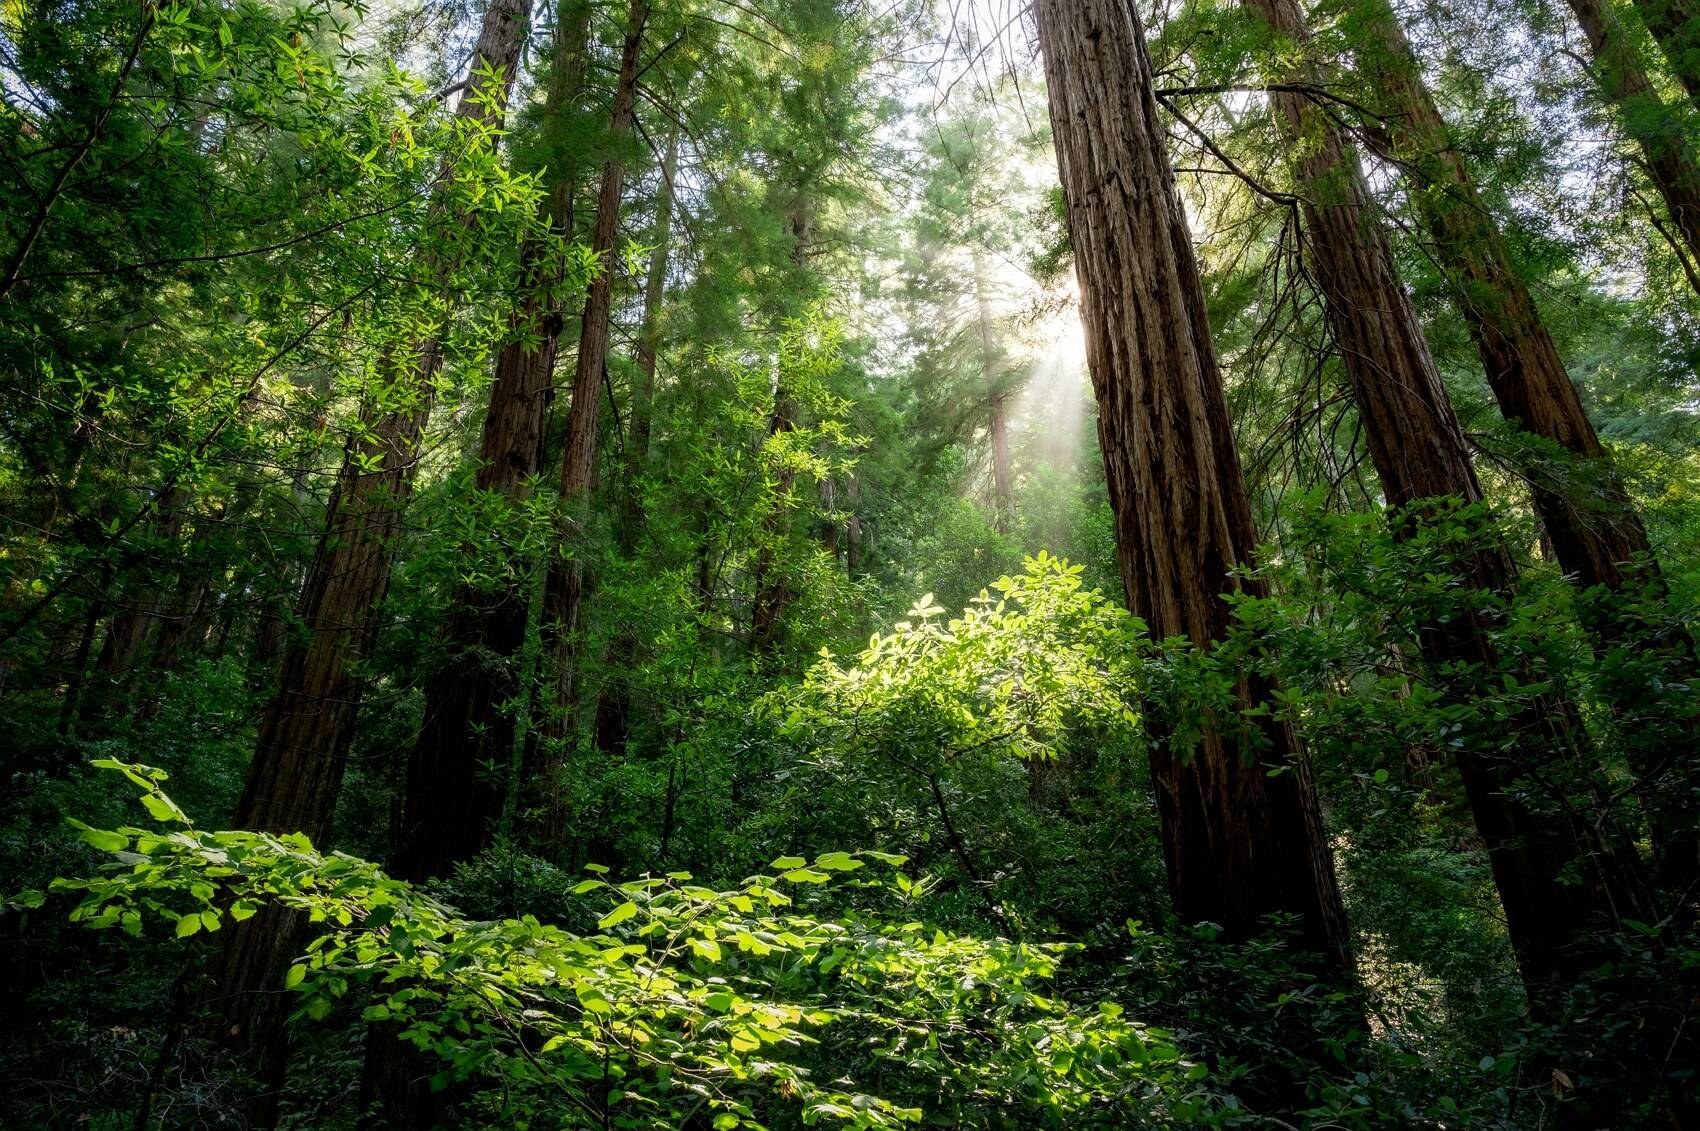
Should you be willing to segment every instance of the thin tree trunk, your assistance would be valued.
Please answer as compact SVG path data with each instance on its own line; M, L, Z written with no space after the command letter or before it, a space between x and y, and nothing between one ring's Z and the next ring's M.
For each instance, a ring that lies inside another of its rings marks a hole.
M417 342L403 359L379 362L396 368L390 390L403 402L385 410L362 436L351 438L297 612L305 632L286 646L278 692L266 711L236 816L239 827L279 832L301 832L321 844L327 839L353 733L361 690L354 667L370 653L433 396L433 387L442 356L435 336ZM299 946L300 917L271 908L225 931L212 987L224 1015L219 1036L254 1061L264 1092L253 1107L250 1122L271 1126L288 1058L284 1024L291 1003L278 987ZM468 84L457 110L462 117L500 128L530 9L522 0L497 0L486 10ZM483 72L494 76L495 98L482 98ZM450 266L436 261L428 268L440 278Z
M1301 92L1277 92L1272 98L1278 124L1291 145L1295 178L1302 192L1310 260L1319 282L1370 453L1389 505L1405 509L1398 533L1410 535L1421 526L1425 505L1450 496L1474 504L1483 499L1465 439L1408 295L1399 280L1385 233L1371 212L1370 195L1353 151L1340 130ZM1564 991L1600 960L1600 953L1581 943L1587 930L1610 926L1636 902L1614 888L1584 831L1568 820L1529 807L1525 784L1576 765L1588 742L1573 707L1557 695L1535 701L1499 733L1471 735L1456 756L1476 825L1487 846L1512 941L1534 1007L1543 1017L1556 1018ZM1463 663L1494 673L1499 664L1489 616L1479 613L1426 627L1421 642L1428 659L1439 667ZM1455 564L1466 586L1506 595L1516 586L1516 565L1497 544ZM1296 0L1242 0L1301 49L1309 35ZM1315 71L1303 63L1283 80L1312 81Z
M1234 572L1248 563L1256 540L1194 255L1153 92L1152 68L1136 10L1126 0L1038 0L1036 10L1061 179L1076 258L1089 365L1099 406L1100 437L1128 605L1159 639L1182 634L1204 649L1227 634L1233 617L1222 594L1259 588ZM1182 920L1218 922L1231 939L1257 934L1267 914L1295 915L1303 944L1343 970L1349 963L1345 918L1309 767L1290 728L1265 714L1255 720L1219 719L1188 752L1153 734L1150 759L1173 903ZM1247 709L1267 704L1271 688L1241 683L1238 697Z
M999 534L1008 536L1014 511L1014 502L1008 432L1006 391L1001 388L1000 357L980 249L976 246L973 250L973 286L981 353L982 381L987 394L988 424L993 480L994 526Z
M622 503L617 528L618 547L624 560L634 560L645 520L642 479L648 459L652 431L654 387L661 336L661 317L666 288L680 132L676 122L669 131L658 184L652 248L645 281L643 312L636 351L637 379L633 387L625 465L619 489ZM616 635L609 647L594 717L593 734L598 749L608 752L623 751L629 738L632 706L631 674L640 653L636 626L626 625Z
M1645 529L1585 411L1528 288L1514 266L1506 242L1482 200L1463 156L1453 145L1405 35L1386 0L1375 0L1371 29L1382 53L1372 73L1388 115L1388 135L1395 153L1418 180L1412 194L1442 266L1453 276L1459 314L1468 326L1504 417L1572 454L1586 481L1581 487L1536 481L1531 494L1553 554L1579 588L1608 587L1613 600L1582 602L1583 615L1601 648L1658 646L1669 657L1672 674L1691 683L1698 677L1693 640L1680 628L1660 632L1652 639L1618 604L1644 589L1663 594L1662 577ZM1700 836L1691 807L1679 803L1697 775L1693 734L1681 750L1653 750L1631 743L1630 752L1651 824L1664 890L1679 893L1700 870ZM1645 689L1624 688L1630 698L1646 696Z
M1593 55L1594 76L1603 94L1617 109L1620 125L1641 148L1647 173L1665 201L1671 219L1691 259L1700 261L1700 164L1683 114L1666 105L1641 65L1610 0L1567 0L1587 39Z
M1633 6L1657 42L1672 71L1684 87L1691 101L1700 109L1700 7L1691 0L1633 0Z
M565 819L560 782L575 709L581 607L586 575L583 559L586 512L595 473L601 401L610 341L616 244L626 172L624 156L617 151L604 162L591 243L601 267L588 288L580 330L580 338L559 487L560 502L568 524L561 541L572 551L552 563L546 585L544 624L555 669L554 707L545 738L534 748L538 764L526 771L526 788L537 792L535 838L547 856L561 839ZM633 130L642 36L649 13L649 0L632 0L611 114L613 145L620 146Z
M521 569L493 589L457 586L445 633L446 655L426 685L424 718L406 770L394 873L413 882L444 874L485 847L503 810L518 720L512 710L519 689L517 665L526 640L530 589ZM510 322L509 339L499 351L484 424L475 489L516 502L529 497L543 464L557 344L562 328L558 292L563 283L563 265L550 239L532 238L523 245L520 258L525 300ZM579 0L563 6L544 115L547 120L575 113L582 95L592 5ZM571 238L573 170L564 159L555 164L542 214L555 237Z
M796 473L788 464L781 464L775 476L773 502L763 521L764 541L755 558L752 569L754 583L751 618L751 648L763 662L772 657L781 642L785 612L794 596L780 566L778 548L784 536L792 504L791 499ZM785 384L781 358L775 360L774 406L768 422L768 444L796 428L797 407ZM793 266L802 268L813 238L812 206L805 193L800 191L791 216Z
M845 530L845 563L847 576L853 579L861 572L863 547L863 529L860 514L862 503L861 483L857 474L853 469L847 474L845 491L848 514Z
M148 580L136 587L126 608L115 614L96 665L107 684L102 697L109 705L116 703L132 671L146 654L148 646L164 617L170 592L175 588L175 575L163 578ZM189 492L174 484L162 492L154 506L153 516L148 525L148 540L168 557L175 557ZM154 554L144 554L140 564L145 568Z

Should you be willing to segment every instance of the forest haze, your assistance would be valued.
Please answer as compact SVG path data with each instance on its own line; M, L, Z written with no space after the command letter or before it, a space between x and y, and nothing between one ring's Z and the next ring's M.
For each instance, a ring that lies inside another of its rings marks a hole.
M0 1039L0 1127L784 1131L795 1128L1700 1129L1700 0L4 0L0 5Z

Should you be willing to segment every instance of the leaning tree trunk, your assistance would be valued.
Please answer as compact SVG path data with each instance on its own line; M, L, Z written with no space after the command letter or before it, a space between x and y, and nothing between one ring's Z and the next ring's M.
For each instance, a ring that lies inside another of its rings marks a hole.
M1657 42L1672 71L1681 83L1696 108L1700 108L1700 6L1692 0L1633 0L1633 6Z
M1291 148L1294 177L1302 192L1309 252L1370 452L1388 503L1402 509L1399 534L1414 534L1431 502L1451 497L1475 504L1483 499L1466 442L1409 297L1398 277L1387 236L1371 213L1370 196L1356 157L1341 131L1305 94L1290 90L1272 94L1276 119ZM1585 832L1567 819L1546 814L1525 802L1525 782L1568 769L1588 741L1572 706L1556 695L1533 702L1500 733L1475 735L1458 751L1459 768L1477 828L1485 841L1519 964L1536 1010L1548 1019L1558 1015L1564 991L1601 959L1584 941L1589 928L1615 925L1622 908L1633 906L1592 853ZM1500 666L1489 617L1478 613L1426 626L1421 642L1428 659L1440 667L1461 664L1492 673ZM1507 595L1516 583L1516 566L1497 543L1455 563L1462 583L1473 588ZM1292 43L1305 46L1309 36L1296 0L1242 0ZM1283 80L1309 84L1316 74L1303 63Z
M1153 92L1152 71L1136 10L1124 0L1038 0L1036 10L1059 167L1076 259L1089 364L1099 408L1099 427L1127 601L1158 639L1182 634L1204 649L1227 634L1233 618L1223 594L1259 588L1235 573L1249 562L1256 538L1205 310L1203 291ZM1254 720L1219 719L1188 752L1155 735L1150 756L1173 904L1185 922L1214 921L1233 939L1257 933L1266 914L1296 915L1305 945L1343 968L1349 964L1345 919L1310 771L1290 728L1262 714ZM1237 691L1247 710L1268 705L1271 688L1246 682Z
M394 871L401 878L416 881L444 874L485 847L504 808L518 721L513 709L520 686L517 668L527 635L530 591L523 565L493 589L461 585L456 590L445 633L445 657L426 685L424 718L407 766ZM483 432L475 489L517 503L528 498L543 467L557 345L563 324L559 292L565 284L564 265L553 239L571 239L575 172L557 153L541 212L551 235L529 238L521 247L523 302L510 321L509 339L498 352ZM575 0L562 8L544 113L547 121L577 113L583 89L592 5Z
M1664 199L1681 242L1672 241L1673 251L1687 257L1688 278L1700 289L1700 215L1700 165L1685 115L1667 105L1653 86L1609 0L1567 0L1592 49L1595 79L1605 97L1616 107L1621 127L1641 148L1648 175Z
M398 399L351 439L297 612L303 633L286 648L278 690L266 711L236 815L240 827L278 832L301 832L320 844L327 838L351 743L361 690L354 668L370 652L426 424L441 358L439 341L433 335L413 345L405 359L380 363L395 369L390 393ZM252 1116L262 1123L272 1123L287 1056L283 1025L291 1004L279 985L300 944L300 917L271 909L225 931L212 986L224 1014L220 1037L253 1059L267 1092ZM519 0L496 0L486 12L469 82L457 113L483 126L499 130L530 8ZM435 260L426 269L440 280L452 266ZM478 97L489 82L496 83L493 99Z
M1557 561L1579 588L1607 587L1612 599L1582 602L1588 626L1602 648L1655 646L1669 658L1667 670L1687 683L1700 679L1692 638L1679 628L1661 631L1650 641L1633 617L1622 615L1620 603L1638 592L1664 593L1661 572L1644 527L1590 421L1527 286L1513 264L1511 254L1424 82L1414 54L1387 0L1374 0L1371 28L1381 52L1376 68L1366 68L1378 85L1392 150L1416 180L1412 195L1442 267L1454 278L1458 313L1469 329L1504 417L1570 453L1586 479L1583 490L1536 480L1531 494ZM1700 870L1700 839L1691 807L1680 803L1697 776L1694 734L1679 749L1654 751L1635 743L1629 748L1651 824L1663 889L1678 894ZM1628 695L1645 695L1644 689L1626 688Z
M554 709L544 739L534 747L536 764L526 770L525 785L535 799L535 837L546 855L561 841L565 816L561 777L575 709L579 623L586 576L582 555L589 542L582 535L595 472L602 391L609 352L616 246L627 165L618 149L604 163L590 245L601 267L589 286L584 307L559 488L560 502L570 528L563 531L563 543L574 552L553 561L547 577L544 614L555 671ZM642 39L649 12L649 0L632 0L611 113L612 144L619 147L633 131Z

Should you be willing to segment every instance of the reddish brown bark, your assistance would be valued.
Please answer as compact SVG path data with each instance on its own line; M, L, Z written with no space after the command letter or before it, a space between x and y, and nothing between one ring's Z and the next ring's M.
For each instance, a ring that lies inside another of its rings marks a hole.
M1467 445L1409 298L1398 276L1386 235L1371 210L1370 196L1355 155L1340 129L1302 93L1285 91L1271 95L1278 123L1291 146L1293 173L1302 194L1310 263L1319 282L1373 463L1390 506L1402 507L1400 533L1414 533L1432 501L1450 497L1477 504L1483 498ZM1614 888L1584 831L1566 819L1530 808L1525 781L1565 777L1588 743L1571 705L1553 695L1533 703L1499 732L1471 734L1456 756L1474 820L1486 844L1513 946L1536 1008L1553 1017L1563 991L1600 959L1582 940L1588 927L1610 926L1633 900ZM1500 663L1486 613L1428 625L1420 643L1439 671L1459 662L1494 673ZM1493 546L1455 564L1464 585L1505 595L1516 584L1516 566L1502 547ZM1243 0L1288 40L1303 47L1309 37L1295 0ZM1282 80L1311 81L1316 72L1302 64Z
M1605 585L1620 600L1645 587L1662 592L1661 574L1645 529L1591 423L1528 288L1512 263L1510 252L1422 78L1419 65L1390 5L1375 0L1368 25L1380 51L1371 73L1387 113L1387 135L1395 154L1417 181L1412 195L1435 248L1436 259L1454 279L1459 313L1468 326L1504 417L1569 452L1586 483L1583 488L1539 480L1532 484L1532 498L1557 561L1581 589ZM1662 779L1694 775L1693 737L1687 747L1667 759L1637 745L1630 748L1649 813L1666 888L1679 891L1700 866L1694 815L1666 799L1687 792ZM1609 602L1583 602L1589 626L1602 648L1657 645L1669 656L1673 673L1691 680L1697 675L1692 640L1682 630L1659 632L1652 640Z
M642 320L636 349L637 375L632 391L629 431L625 454L617 535L620 554L629 561L636 554L645 520L642 478L648 459L652 430L654 386L662 331L661 315L667 280L680 130L676 123L670 131L660 170L653 234L654 241L646 274ZM613 752L624 750L629 733L632 704L631 672L640 654L636 626L626 625L617 633L609 647L594 717L593 735L598 749Z
M1666 105L1644 70L1610 0L1567 0L1592 50L1594 76L1603 94L1616 107L1621 127L1640 147L1648 176L1659 191L1691 263L1700 262L1700 165L1685 116Z
M267 709L236 815L240 827L278 832L301 832L321 844L328 836L362 691L354 668L370 652L432 401L434 379L441 361L439 342L431 337L414 345L403 358L385 358L393 402L350 442L297 611L301 633L286 646L277 694ZM254 1058L268 1091L253 1114L262 1123L275 1119L273 1101L285 1067L284 1022L290 1003L278 987L299 943L297 917L270 910L227 930L214 981L224 1015L222 1037ZM500 126L530 8L519 0L496 0L486 11L470 79L458 112L468 119ZM497 82L493 100L477 97L489 81ZM478 78L481 69L497 76L492 81ZM433 262L431 271L442 274L446 265Z
M582 532L595 472L601 403L610 341L615 251L626 172L624 157L616 151L603 165L591 243L601 267L588 288L583 311L567 433L559 484L560 501L569 525L561 533L566 553L551 564L545 590L544 621L556 670L554 712L544 740L535 747L534 765L526 768L525 785L533 794L537 817L534 836L547 855L559 842L564 828L564 801L560 790L565 748L575 708L579 623L586 578ZM611 113L611 133L617 147L633 130L641 48L649 11L648 0L632 0Z
M1184 636L1204 648L1226 635L1232 616L1223 594L1256 587L1234 573L1249 561L1256 538L1231 428L1197 268L1153 93L1152 70L1135 8L1123 0L1037 0L1036 9L1061 180L1076 260L1089 365L1099 406L1099 427L1127 601L1157 637ZM1150 755L1174 908L1184 920L1221 923L1230 938L1247 938L1272 912L1296 915L1305 945L1343 967L1349 964L1344 916L1310 771L1289 728L1264 716L1248 727L1220 719L1191 751L1178 750L1155 734ZM1265 701L1268 689L1242 684L1239 697L1248 709Z
M521 570L494 588L458 587L445 633L446 655L426 685L424 720L408 761L394 869L399 877L416 881L444 874L485 847L504 808L517 727L513 702L519 690L518 662L527 634L529 592ZM498 352L482 436L475 488L517 502L529 496L543 465L557 345L563 323L559 308L564 266L551 239L529 238L520 251L524 299L510 321L509 339ZM563 10L544 113L546 117L574 113L582 93L592 6L580 1ZM563 160L552 168L542 216L556 238L571 238L574 171Z

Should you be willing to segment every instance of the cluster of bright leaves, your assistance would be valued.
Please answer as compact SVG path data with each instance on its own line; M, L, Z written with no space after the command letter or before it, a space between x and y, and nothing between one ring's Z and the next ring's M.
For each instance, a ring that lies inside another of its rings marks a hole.
M944 1115L956 1126L1162 1126L1210 1119L1201 1066L1189 1064L1165 1035L1128 1020L1113 1002L1078 1011L1040 991L1066 948L931 933L919 923L886 923L852 913L825 920L802 913L797 904L829 882L892 894L887 875L905 860L879 852L779 858L771 871L726 891L699 886L684 872L616 884L599 874L578 885L578 894L612 901L593 934L579 935L530 917L476 922L361 859L316 851L304 836L196 829L161 789L161 770L105 761L134 784L158 828L80 829L83 839L116 859L97 877L55 880L51 891L78 896L72 920L141 936L150 923L165 923L181 938L229 929L257 915L272 930L280 907L310 920L312 940L285 979L303 1018L324 1019L346 998L439 1060L438 1087L460 1078L497 1086L474 1089L485 1118L519 1127L676 1127L703 1121L718 1129L832 1122L859 1128L894 1127ZM30 892L11 900L14 908L40 907L48 893ZM881 1081L882 1096L857 1084L858 1071Z

